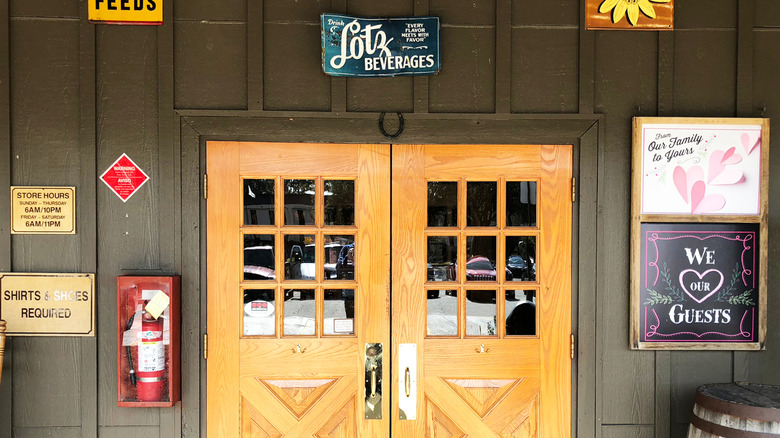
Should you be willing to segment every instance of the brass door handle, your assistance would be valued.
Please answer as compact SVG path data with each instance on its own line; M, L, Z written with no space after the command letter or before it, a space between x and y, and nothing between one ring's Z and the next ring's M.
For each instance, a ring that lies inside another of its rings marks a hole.
M411 393L411 387L410 370L408 366L405 370L405 393L406 397L410 397Z
M490 352L490 348L486 348L484 344L482 344L477 348L474 350L478 353L486 353Z
M305 353L306 351L306 347L302 348L300 344L297 344L295 348L292 349L292 352L295 353Z
M377 382L377 371L376 373L377 367L374 363L371 367L371 393L370 395L372 398L376 396Z

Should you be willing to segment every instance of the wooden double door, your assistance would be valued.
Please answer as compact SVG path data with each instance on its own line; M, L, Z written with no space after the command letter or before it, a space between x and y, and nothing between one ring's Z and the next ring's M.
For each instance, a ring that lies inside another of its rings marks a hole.
M207 282L208 292L207 426L209 437L566 437L571 435L571 145L384 145L211 142L207 143Z

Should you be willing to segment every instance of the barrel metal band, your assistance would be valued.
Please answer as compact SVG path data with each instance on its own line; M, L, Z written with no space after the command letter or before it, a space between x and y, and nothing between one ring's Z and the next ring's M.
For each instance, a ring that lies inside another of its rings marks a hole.
M734 438L777 438L778 435L769 433L748 431L739 430L727 427L704 420L693 414L691 414L691 425L702 431L716 436Z
M695 400L697 405L705 409L737 417L770 422L780 422L780 409L768 408L754 406L750 406L723 401L703 394L697 391Z
M145 383L150 383L161 382L163 379L160 377L137 377L137 381Z

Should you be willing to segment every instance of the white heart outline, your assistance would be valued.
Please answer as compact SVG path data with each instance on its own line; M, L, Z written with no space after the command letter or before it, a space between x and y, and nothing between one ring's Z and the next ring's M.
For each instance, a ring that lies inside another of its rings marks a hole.
M684 292L689 296L695 301L700 304L718 291L723 284L724 280L724 274L718 270L713 268L701 273L693 269L688 269L684 270L680 273L679 278L680 284ZM705 296L700 300L691 294L686 288L684 284L683 277L685 274L690 272L695 273L699 277L699 281L704 279L702 278L711 272L717 272L720 277L720 281L717 287L714 288L709 294Z

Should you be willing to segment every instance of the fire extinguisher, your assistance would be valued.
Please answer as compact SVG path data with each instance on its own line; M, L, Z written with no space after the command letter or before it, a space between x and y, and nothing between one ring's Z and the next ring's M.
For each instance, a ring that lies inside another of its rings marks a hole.
M164 387L165 353L163 338L163 318L157 319L147 312L143 312L140 336L138 344L137 367L137 397L139 401L161 401Z

